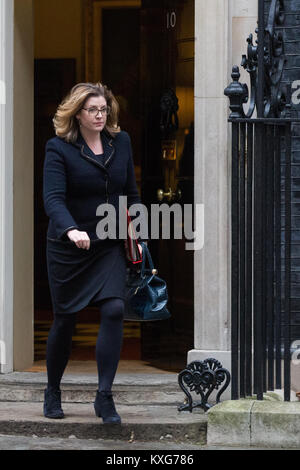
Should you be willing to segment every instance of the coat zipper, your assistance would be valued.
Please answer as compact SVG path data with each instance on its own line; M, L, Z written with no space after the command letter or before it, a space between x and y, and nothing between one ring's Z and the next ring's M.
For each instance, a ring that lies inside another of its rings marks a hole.
M84 145L82 145L81 150L81 154L86 158L96 164L106 172L106 201L108 204L108 171L106 167L102 165L98 162L90 157L84 153ZM113 155L115 150L113 146L113 148L112 151L108 159L105 163L106 164L109 162Z

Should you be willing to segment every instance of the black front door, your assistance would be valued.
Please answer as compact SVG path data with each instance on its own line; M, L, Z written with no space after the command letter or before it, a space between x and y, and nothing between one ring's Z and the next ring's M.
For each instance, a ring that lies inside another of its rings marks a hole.
M159 276L167 280L171 319L157 322L146 323L142 325L142 359L170 370L180 370L186 363L187 352L194 346L194 312L193 251L186 249L187 238L177 238L178 228L172 215L174 204L180 205L182 217L179 223L184 235L184 205L194 203L194 8L194 0L143 0L141 12L141 85L142 100L141 105L143 128L142 167L142 199L150 214L151 204L163 204L170 209L171 230L169 240L160 231L160 239L151 238L149 246ZM160 226L167 224L168 210L160 221Z

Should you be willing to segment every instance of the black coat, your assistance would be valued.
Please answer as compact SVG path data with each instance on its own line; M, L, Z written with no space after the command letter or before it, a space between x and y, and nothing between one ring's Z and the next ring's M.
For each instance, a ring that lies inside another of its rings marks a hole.
M80 134L75 144L68 143L56 136L47 142L44 166L44 184L43 193L45 210L49 218L47 237L47 265L49 284L54 313L72 313L111 297L118 297L125 300L126 259L123 239L99 240L96 233L96 226L101 218L96 215L96 209L100 204L108 202L114 205L116 211L118 228L119 195L127 195L128 208L135 203L141 203L136 184L130 139L127 133L122 131L114 138L105 132L101 133L104 153L102 163L90 149ZM66 232L73 228L87 232L91 241L89 250L81 249L67 237Z
M49 140L46 145L46 155L44 165L44 183L43 190L44 206L46 213L50 219L48 228L47 237L54 239L66 239L66 232L73 228L87 232L91 239L97 239L96 226L101 218L96 215L96 210L99 205L108 202L116 208L117 235L118 231L119 195L127 195L128 208L135 203L141 202L136 183L130 137L126 132L122 131L113 138L106 131L102 131L101 136L104 154L104 164L100 163L80 133L76 143L68 143L61 138L55 137Z

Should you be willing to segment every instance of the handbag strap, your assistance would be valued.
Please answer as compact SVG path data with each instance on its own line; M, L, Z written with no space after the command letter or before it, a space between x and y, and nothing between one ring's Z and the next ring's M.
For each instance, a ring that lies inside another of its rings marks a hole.
M145 266L146 262L146 258L147 258L149 265L149 267L152 271L154 268L154 266L152 258L149 250L147 246L144 242L140 242L141 246L142 244L143 253L142 260L141 273L142 277L144 275L144 271L146 268Z

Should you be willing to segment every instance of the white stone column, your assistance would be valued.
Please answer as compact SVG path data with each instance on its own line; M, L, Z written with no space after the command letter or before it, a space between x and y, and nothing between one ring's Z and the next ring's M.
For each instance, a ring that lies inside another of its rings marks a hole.
M213 357L219 360L227 369L231 370L230 333L230 302L231 298L230 281L231 256L230 251L230 226L231 220L230 205L231 201L230 158L230 127L227 122L229 107L228 99L224 95L224 90L231 80L230 74L233 63L241 64L241 52L246 53L246 39L250 32L254 32L256 25L256 6L253 14L255 1L251 2L242 0L195 0L195 167L195 203L204 204L204 248L194 253L195 334L194 349L188 352L188 362Z
M0 0L0 372L5 373L13 370L13 35L14 13L14 2L11 0Z

